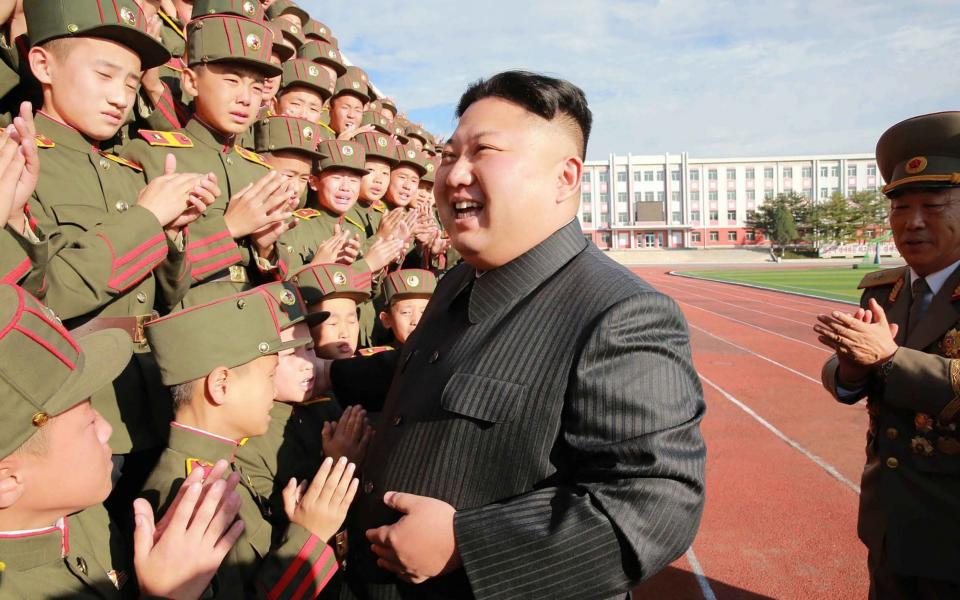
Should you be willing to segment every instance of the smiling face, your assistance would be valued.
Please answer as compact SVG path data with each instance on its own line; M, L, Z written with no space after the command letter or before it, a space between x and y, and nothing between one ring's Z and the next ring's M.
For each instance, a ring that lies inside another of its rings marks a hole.
M331 168L321 172L319 176L311 177L311 187L317 192L318 202L320 206L338 215L343 215L355 204L359 196L360 191L361 173L347 169Z
M275 401L297 403L305 401L312 396L314 379L314 366L308 355L313 353L312 347L301 346L286 350L280 353L277 371L274 383L275 387ZM281 340L287 342L297 338L310 338L309 328L304 321L281 331Z
M29 54L31 69L43 88L44 101L43 110L50 115L77 129L90 139L102 141L113 137L130 114L139 87L141 62L139 56L125 46L108 40L93 38L77 38L62 40L55 40L43 46L32 48Z
M434 189L438 211L445 230L449 232L453 244L468 263L478 269L485 270L501 266L533 248L574 218L578 207L582 161L579 148L559 117L548 121L511 102L495 97L488 97L472 103L463 114L455 132L445 146Z
M904 191L891 200L890 223L896 246L908 265L923 277L943 269L960 259L960 188L942 189L921 189Z
M299 86L289 86L275 99L275 112L279 115L303 119L315 123L319 123L323 110L323 99L319 93L310 88Z
M390 165L386 161L373 158L367 158L365 166L370 172L362 178L359 198L366 202L375 202L381 200L384 196L391 181L391 172Z
M244 132L256 120L263 97L265 84L265 78L263 74L235 63L224 62L198 66L183 71L183 86L187 93L195 97L196 116L209 126L223 134L232 135Z
M308 308L309 312L326 311L330 313L329 317L322 323L311 328L316 355L320 358L331 360L349 358L355 354L359 341L360 328L356 301L349 298L330 298Z
M417 197L420 178L418 172L409 166L401 165L392 170L390 179L390 183L384 198L391 207L405 208L415 201Z

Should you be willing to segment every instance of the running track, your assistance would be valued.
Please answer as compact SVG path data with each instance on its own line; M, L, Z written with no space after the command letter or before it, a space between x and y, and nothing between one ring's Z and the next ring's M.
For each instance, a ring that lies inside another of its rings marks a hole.
M835 309L851 310L849 305L667 275L663 268L638 268L633 271L678 302L689 323L694 361L703 385L707 411L702 428L708 446L706 506L698 536L688 554L635 590L634 599L764 599L866 598L867 594L866 552L856 536L856 518L867 418L863 406L845 406L833 401L820 385L820 368L830 353L817 343L812 327L815 315Z

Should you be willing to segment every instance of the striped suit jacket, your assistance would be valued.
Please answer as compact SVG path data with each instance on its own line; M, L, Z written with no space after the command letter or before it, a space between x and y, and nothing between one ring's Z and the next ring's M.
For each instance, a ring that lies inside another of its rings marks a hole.
M349 522L350 548L344 598L622 598L629 589L682 554L693 540L702 513L705 448L699 428L704 409L701 387L692 365L686 323L675 303L586 243L578 224L574 221L513 262L478 276L473 268L463 263L443 277L419 325L399 354L376 436L363 469L361 488ZM392 490L439 498L456 507L455 533L464 568L417 586L403 584L376 566L364 530L396 521L400 516L382 504L383 493Z

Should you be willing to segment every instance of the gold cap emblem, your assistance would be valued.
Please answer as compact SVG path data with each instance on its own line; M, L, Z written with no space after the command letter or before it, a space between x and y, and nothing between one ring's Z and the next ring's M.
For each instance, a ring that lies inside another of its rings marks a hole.
M406 278L406 282L409 287L418 287L420 282L419 277L415 275L411 275Z
M347 282L345 274L342 272L338 271L333 274L333 283L337 286L344 286Z
M356 90L359 90L360 88L360 82L356 81L353 81L352 84L352 88Z
M255 34L251 33L245 37L245 43L249 49L257 51L262 47L262 43L260 38Z
M132 10L128 7L122 7L120 10L120 18L126 23L131 26L134 26L136 23L136 16Z
M290 30L291 32L295 34L299 33L299 27L295 25L291 25Z
M265 354L269 353L270 349L270 344L266 342L260 342L258 345L258 350L261 354Z
M409 159L413 159L417 156L416 155L415 151L411 150L408 150L407 152L407 156Z
M911 158L907 163L905 169L906 173L911 174L916 174L924 171L928 163L927 158L922 156Z
M304 139L308 140L312 140L314 135L313 129L310 127L304 127L302 131L302 132Z
M333 59L337 59L336 58L337 55L335 50L331 49L328 52L328 57Z
M280 295L280 299L281 303L288 306L292 306L296 303L296 299L293 293L288 290L284 290Z
M386 137L382 136L378 136L377 138L377 142L378 146L382 147L386 147L388 143Z
M434 167L433 163L427 163L426 168L428 172L430 172L434 171L435 167Z
M344 146L342 149L342 154L349 157L354 155L354 149L350 146Z
M247 16L252 17L256 15L256 8L253 2L248 1L243 3L243 11Z
M319 68L314 65L310 65L308 68L308 74L313 77L317 77L319 74Z

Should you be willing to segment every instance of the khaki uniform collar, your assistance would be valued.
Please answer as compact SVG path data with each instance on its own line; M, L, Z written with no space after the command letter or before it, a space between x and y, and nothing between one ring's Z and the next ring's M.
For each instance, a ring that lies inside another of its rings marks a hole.
M48 138L56 144L81 152L99 152L99 143L86 138L79 130L39 110L36 114L35 122L37 133Z
M215 130L194 115L186 125L185 130L191 139L225 154L233 153L236 136L230 135L225 135Z
M224 437L196 428L173 422L171 426L168 447L172 450L207 463L213 464L222 459L233 462L235 453L239 447L239 443Z
M61 561L69 552L69 531L66 519L61 519L57 525L42 529L19 532L0 532L0 554L7 569L20 571L24 571L44 565Z

